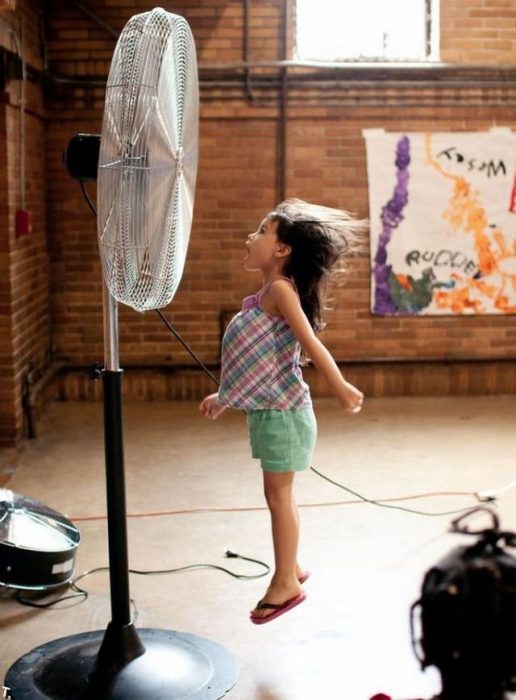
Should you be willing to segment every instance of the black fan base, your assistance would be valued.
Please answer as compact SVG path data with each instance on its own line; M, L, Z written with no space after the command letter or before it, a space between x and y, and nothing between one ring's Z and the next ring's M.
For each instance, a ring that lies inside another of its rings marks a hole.
M49 642L34 649L16 661L7 672L5 684L11 700L215 700L222 697L235 685L238 673L236 661L232 654L222 646L209 640L194 635L157 629L138 629L138 636L146 649L144 653L128 663L102 683L93 685L91 679L97 656L105 631L97 631L74 635Z

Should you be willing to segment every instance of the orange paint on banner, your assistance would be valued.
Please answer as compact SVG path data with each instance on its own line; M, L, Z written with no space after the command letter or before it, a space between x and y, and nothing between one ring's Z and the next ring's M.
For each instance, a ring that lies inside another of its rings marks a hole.
M516 173L514 179L514 180L511 197L509 209L510 212L515 213L516 213Z
M450 290L435 290L434 299L438 308L449 309L454 313L475 312L482 313L485 309L482 299L491 301L495 308L504 313L516 313L516 305L511 304L505 291L506 285L516 290L516 240L511 246L503 232L497 227L493 232L490 229L485 210L480 203L470 184L465 178L449 172L433 157L431 146L432 142L430 134L425 134L426 162L445 177L453 182L453 188L448 207L443 216L455 231L461 229L473 236L475 249L478 257L477 264L480 275L473 278L465 278L455 274L451 276L457 286ZM515 177L510 206L510 211L516 213L516 177ZM487 284L482 278L495 276L495 284Z
M399 273L401 274L396 274L396 278L402 287L409 291L413 288L410 281L406 275Z

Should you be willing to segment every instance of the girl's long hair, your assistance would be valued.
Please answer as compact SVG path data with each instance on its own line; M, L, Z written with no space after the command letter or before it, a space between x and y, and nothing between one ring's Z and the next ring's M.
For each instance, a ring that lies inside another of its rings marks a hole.
M291 253L287 260L283 273L294 281L300 296L301 305L311 326L317 332L324 327L324 301L327 282L338 261L344 262L342 256L359 251L363 245L364 234L368 229L368 220L357 220L348 212L308 203L299 199L292 198L284 201L270 214L270 218L278 223L277 230L278 240L291 247ZM343 269L342 263L339 270Z

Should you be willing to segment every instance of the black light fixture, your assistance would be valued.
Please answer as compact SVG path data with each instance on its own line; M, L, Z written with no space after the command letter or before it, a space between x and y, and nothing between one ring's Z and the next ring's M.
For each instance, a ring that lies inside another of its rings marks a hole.
M66 517L37 501L28 498L5 488L0 488L0 586L17 589L36 591L57 588L66 584L73 578L75 566L75 554L80 542L80 532Z

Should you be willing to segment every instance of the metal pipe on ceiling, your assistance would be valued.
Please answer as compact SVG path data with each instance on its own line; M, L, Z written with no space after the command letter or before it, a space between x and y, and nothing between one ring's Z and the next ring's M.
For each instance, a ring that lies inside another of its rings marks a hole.
M287 162L288 114L288 99L289 81L288 70L285 66L280 71L279 109L278 122L277 153L277 198L279 202L283 201L286 197ZM285 0L284 5L281 26L281 49L283 57L286 59L288 54L289 34L289 27L291 7L291 0Z
M289 59L279 59L277 60L266 60L223 63L206 63L201 66L206 69L214 71L221 70L233 70L251 68L283 68L318 69L325 70L332 69L342 72L348 71L352 74L375 72L380 74L404 73L447 75L466 71L470 73L483 73L487 72L514 75L516 68L512 65L489 66L482 64L456 64L436 62L378 62L324 61Z

